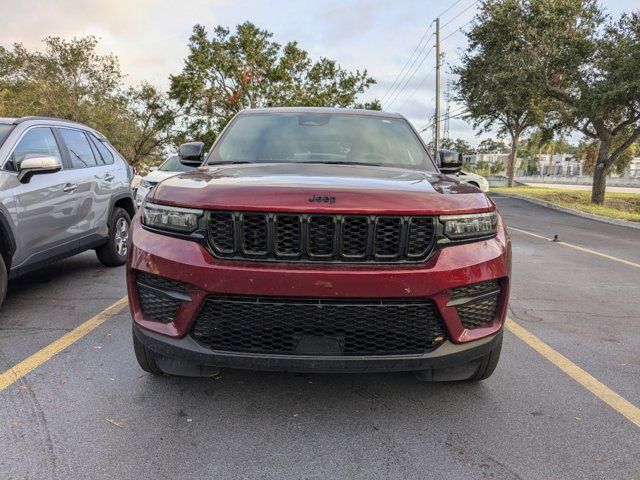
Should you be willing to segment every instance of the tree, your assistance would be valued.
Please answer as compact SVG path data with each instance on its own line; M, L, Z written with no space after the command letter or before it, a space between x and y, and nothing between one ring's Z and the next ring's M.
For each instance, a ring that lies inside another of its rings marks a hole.
M137 127L135 134L130 143L131 151L129 158L132 164L139 164L144 160L151 160L154 164L158 161L160 156L164 154L167 148L171 147L183 140L175 129L178 113L166 94L160 91L149 83L144 83L138 87L128 89L127 94L129 111L134 120Z
M170 145L170 131L174 122L175 114L166 96L148 84L126 89L123 83L123 78L117 58L112 55L101 55L97 54L98 38L91 36L67 40L52 36L44 40L45 48L43 52L27 50L22 44L15 44L11 50L0 47L0 116L15 117L34 115L52 116L84 123L103 133L133 166L145 160L154 161Z
M15 44L12 51L0 47L0 110L3 115L23 116L36 114L55 116L83 122L99 111L107 115L109 110L118 110L124 100L120 88L123 76L120 71L117 59L111 55L99 55L95 52L98 41L95 37L85 37L77 39L67 40L56 37L49 37L44 40L45 52L29 51L21 44Z
M508 148L502 140L497 141L490 138L488 138L481 141L476 149L476 153L504 153L508 151Z
M530 58L527 38L522 33L526 27L522 13L523 5L522 0L486 0L482 5L467 35L469 42L469 51L461 56L461 65L453 69L459 77L456 83L456 99L465 104L468 112L467 118L472 120L476 128L480 127L485 132L497 126L499 133L509 135L511 142L510 152L507 163L508 187L513 186L515 167L520 137L529 128L539 124L544 120L545 102L539 84L535 81L536 73Z
M469 143L462 139L453 139L445 138L440 141L440 149L446 149L455 151L464 155L469 155L474 153L474 149ZM426 145L429 151L433 152L435 145L433 139Z
M560 123L576 128L588 138L597 142L598 148L593 174L592 203L604 204L607 175L621 159L629 157L628 150L640 137L640 39L640 16L638 12L622 15L616 22L607 16L595 0L530 0L523 14L527 26L525 32L529 53L527 57L538 73L538 83L543 85L546 95L554 101L552 105Z
M473 147L466 141L462 139L452 139L446 138L441 140L441 148L453 150L458 152L464 155L470 155L474 153Z
M341 107L366 106L379 109L380 104L376 101L363 105L356 103L357 96L376 82L365 71L351 72L344 70L333 60L322 58L313 62L306 51L300 48L296 42L289 42L283 46L271 40L273 34L248 22L237 26L235 32L221 26L214 28L211 39L203 25L196 25L189 41L189 53L180 74L171 76L170 96L184 109L184 121L187 134L211 144L219 132L238 111L247 108L299 105Z

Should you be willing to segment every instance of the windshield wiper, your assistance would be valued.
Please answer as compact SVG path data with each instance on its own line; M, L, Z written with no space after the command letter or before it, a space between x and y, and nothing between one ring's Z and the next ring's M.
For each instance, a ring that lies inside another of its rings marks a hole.
M247 161L240 161L231 160L227 161L220 161L210 162L206 164L209 165L216 165L235 164L248 164L253 163L255 162Z
M383 165L379 163L364 162L350 161L306 161L298 163L309 164L317 164L340 165L348 165L373 166L377 166L379 167Z

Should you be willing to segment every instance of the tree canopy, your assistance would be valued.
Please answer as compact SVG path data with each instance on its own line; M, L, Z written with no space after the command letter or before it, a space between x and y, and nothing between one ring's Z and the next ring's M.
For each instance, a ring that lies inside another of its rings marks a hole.
M146 83L138 87L125 88L117 57L97 54L98 38L90 36L68 40L52 37L44 39L45 51L30 51L21 44L15 44L11 50L0 46L0 116L17 117L36 115L59 117L87 124L105 134L130 163L135 165L146 159L153 159L163 154L165 147L173 141L170 132L176 117L167 102L167 97L156 88Z
M620 170L620 160L627 163L631 157L629 150L640 137L640 46L640 14L636 12L622 14L617 20L610 17L595 0L531 0L525 13L528 24L528 35L533 53L532 60L538 75L538 84L542 84L548 97L554 100L551 106L559 124L577 129L598 144L598 152L593 172L594 178L592 201L600 204L604 202L607 174L615 167Z
M512 158L521 133L530 126L544 124L544 130L561 132L575 128L597 144L598 151L593 171L594 179L592 197L594 203L604 203L606 175L614 169L621 171L631 158L630 150L640 135L640 12L624 13L617 20L610 17L595 0L484 0L468 35L471 50L462 56L462 65L455 70L460 76L457 84L458 97L466 106L477 127L496 128L512 137Z
M281 45L272 40L273 34L249 22L237 26L234 32L222 26L215 27L210 36L204 26L196 24L189 41L189 52L181 73L170 77L171 82L170 95L184 110L184 131L193 138L204 139L209 145L221 130L236 113L245 108L304 105L313 106L381 108L378 101L363 105L357 102L357 97L376 82L365 70L352 72L343 69L333 60L322 58L315 61L294 41Z
M474 20L471 28L467 35L469 42L469 50L461 56L461 65L453 70L459 77L456 83L456 99L465 104L468 113L467 117L473 121L476 128L481 128L484 132L496 127L499 134L508 135L511 140L511 149L507 165L508 185L512 187L515 170L515 163L520 136L529 128L541 124L544 118L545 100L539 85L533 80L537 75L530 58L527 46L528 39L521 33L527 29L522 13L523 3L518 0L486 0Z

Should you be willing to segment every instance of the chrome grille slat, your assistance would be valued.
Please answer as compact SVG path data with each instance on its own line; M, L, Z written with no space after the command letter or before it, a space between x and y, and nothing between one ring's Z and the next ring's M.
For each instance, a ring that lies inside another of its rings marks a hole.
M435 217L425 216L332 214L318 214L213 211L208 213L207 239L210 250L216 257L240 259L351 263L376 262L397 263L423 261L433 250L436 231Z

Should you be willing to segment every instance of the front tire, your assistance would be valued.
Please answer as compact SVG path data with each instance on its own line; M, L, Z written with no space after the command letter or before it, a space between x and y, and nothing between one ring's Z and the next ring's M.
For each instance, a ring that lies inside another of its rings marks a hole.
M97 248L96 253L99 260L103 265L111 267L119 266L125 264L127 260L128 248L128 242L130 229L131 219L128 213L123 208L115 207L109 220L108 226L109 236L107 243Z
M8 274L5 262L3 257L0 253L0 308L3 303L6 296L8 279Z
M481 358L480 366L478 368L475 374L466 381L471 382L481 381L490 377L493 373L498 363L501 354L502 342L502 337L501 337L498 344L487 354Z
M484 380L490 377L493 373L498 363L500 357L502 345L502 334L500 334L500 338L494 348L479 359L459 366L438 369L418 371L414 372L417 379L424 382L476 382Z
M132 331L133 343L135 355L139 366L146 372L156 375L162 375L163 371L157 365L153 351L147 348L136 336L134 331Z

